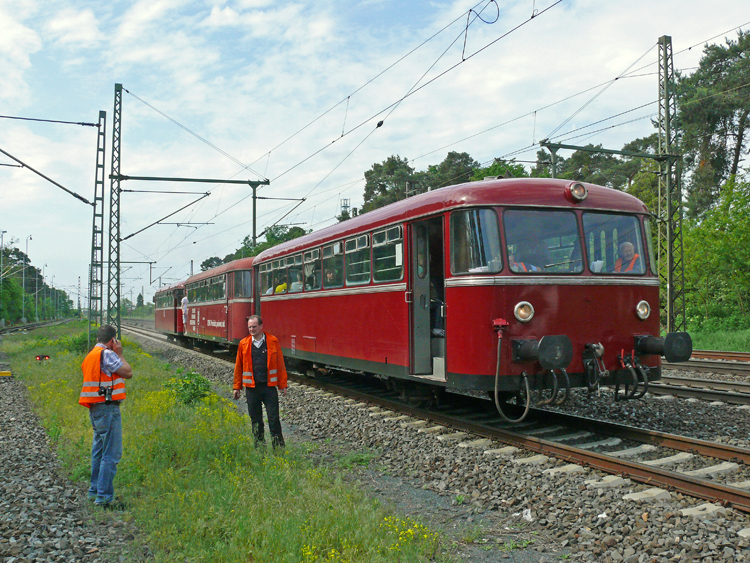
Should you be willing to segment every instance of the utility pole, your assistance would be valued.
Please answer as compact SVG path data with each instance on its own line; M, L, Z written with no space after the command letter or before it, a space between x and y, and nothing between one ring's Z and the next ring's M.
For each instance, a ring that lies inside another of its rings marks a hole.
M684 294L684 274L682 224L681 160L668 158L661 162L659 179L658 268L662 290L661 294L662 326L668 333L685 329L686 317ZM676 98L674 90L674 73L671 36L661 36L659 40L659 68L658 91L659 110L658 123L658 154L663 155L670 155L677 144L677 137L672 121L676 114Z
M4 242L3 235L8 232L5 230L0 230L0 323L0 327L4 326L4 319L1 315L2 315L2 295L3 271L3 264L4 246Z
M33 240L32 235L28 235L26 239L26 253L23 262L24 262L23 267L22 284L23 288L22 293L22 317L21 322L25 324L27 321L25 315L25 300L26 296L25 277L26 269L28 262L28 244L29 240Z

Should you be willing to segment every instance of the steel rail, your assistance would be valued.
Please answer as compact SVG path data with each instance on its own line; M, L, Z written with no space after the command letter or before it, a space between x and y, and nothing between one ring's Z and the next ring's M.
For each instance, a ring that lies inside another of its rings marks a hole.
M719 401L735 405L746 405L750 404L750 394L746 393L737 393L733 392L708 389L702 389L672 385L662 384L652 381L649 385L649 393L656 395L670 395L681 398L692 398L713 401Z
M692 358L722 360L729 360L750 362L750 353L746 352L715 351L705 350L693 350L692 354Z
M662 360L662 367L668 369L719 373L736 374L744 375L745 374L750 374L750 364L746 362L706 360L691 360L687 362L671 363Z
M741 511L750 513L750 492L720 484L695 478L687 475L612 457L598 453L584 450L505 429L459 420L450 416L410 406L391 400L315 379L293 377L293 380L324 390L334 390L338 393L412 416L416 416L440 424L463 430L482 437L496 440L542 454L548 454L566 461L597 469L610 474L625 475L641 483L659 486L671 491L676 491L695 497L731 506ZM684 438L694 450L714 445L717 453L732 447ZM679 436L665 435L661 437L665 444L670 443L676 444L681 441ZM598 426L617 426L610 423L590 420ZM750 450L742 455L750 461ZM675 440L667 440L667 436Z
M700 378L693 378L673 376L667 376L663 375L657 383L671 385L689 387L695 387L707 389L738 392L741 393L750 393L750 383L739 381L729 381L712 380Z

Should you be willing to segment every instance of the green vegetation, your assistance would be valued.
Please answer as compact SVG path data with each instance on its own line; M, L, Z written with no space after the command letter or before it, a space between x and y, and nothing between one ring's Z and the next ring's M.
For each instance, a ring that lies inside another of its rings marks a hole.
M437 561L442 559L438 535L412 519L395 517L357 491L340 483L332 473L306 460L307 446L289 447L280 454L253 449L248 419L238 413L235 404L212 393L205 395L207 380L192 372L180 373L125 340L125 356L134 368L135 376L128 383L128 399L123 407L124 453L115 482L117 495L128 506L128 512L144 535L158 562L208 561L227 562ZM24 382L68 474L84 488L89 476L91 428L85 409L77 404L83 355L69 348L83 337L76 333L86 326L82 323L35 334L4 337L2 345L17 378ZM366 464L371 454L364 452L352 456L347 463ZM50 354L50 361L36 362L35 354Z

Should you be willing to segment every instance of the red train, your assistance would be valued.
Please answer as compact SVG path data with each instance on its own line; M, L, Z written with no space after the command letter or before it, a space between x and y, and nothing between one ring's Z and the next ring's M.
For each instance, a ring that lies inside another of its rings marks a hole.
M461 392L491 392L497 400L525 392L527 405L533 389L547 389L545 403L563 401L570 386L625 385L625 399L643 395L650 381L661 378L661 354L674 362L688 359L693 348L688 333L672 333L660 338L658 279L651 236L653 219L643 203L626 193L594 185L555 179L510 179L467 183L421 194L274 247L257 256L227 264L187 279L188 321L184 336L233 345L246 335L245 316L262 312L266 329L280 339L286 358L302 367L333 368L376 374L406 392L426 382L434 394L442 390Z

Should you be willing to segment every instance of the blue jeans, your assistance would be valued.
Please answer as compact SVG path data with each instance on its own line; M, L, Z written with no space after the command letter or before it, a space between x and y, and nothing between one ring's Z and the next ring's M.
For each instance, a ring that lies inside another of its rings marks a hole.
M104 504L114 501L114 487L113 482L119 462L122 456L122 424L119 403L96 403L90 407L90 418L94 432L93 437L91 456L91 484L88 492L89 496L96 496L95 503Z

